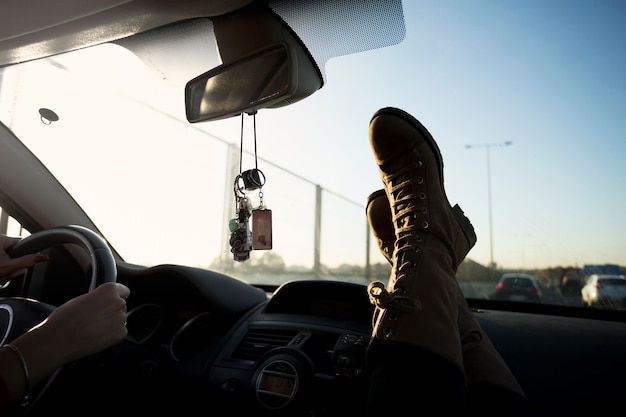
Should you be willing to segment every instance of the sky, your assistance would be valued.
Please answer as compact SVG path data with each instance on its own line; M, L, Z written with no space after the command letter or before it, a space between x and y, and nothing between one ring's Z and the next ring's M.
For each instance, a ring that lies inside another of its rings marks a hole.
M437 140L444 158L445 187L450 201L461 205L477 230L479 241L468 257L488 264L493 244L493 262L523 268L592 263L626 263L626 245L625 232L624 199L626 135L626 3L618 1L591 2L587 1L405 1L406 39L402 43L382 49L331 59L326 64L327 85L312 96L288 108L261 110L256 120L260 154L311 180L341 192L350 199L364 203L369 193L382 186L367 140L367 126L372 115L379 107L392 106L404 109L420 120Z
M311 96L287 107L260 110L256 118L256 141L252 140L248 122L244 148L251 153L256 146L261 170L270 174L264 193L274 211L275 251L282 254L289 250L311 259L312 228L303 219L313 218L312 185L318 185L344 199L332 208L327 234L339 248L330 250L335 265L350 257L341 251L352 249L362 258L366 196L383 186L367 138L368 123L376 110L388 106L401 108L420 120L435 138L443 155L445 188L451 204L459 203L477 231L478 241L467 257L486 266L492 261L501 267L526 269L608 263L626 265L625 162L626 148L626 4L622 1L510 1L404 1L405 40L388 47L330 59L325 65L326 84ZM101 62L86 49L89 59L75 62L68 56L49 73L33 64L17 75L3 73L4 90L12 78L22 90L0 105L0 112L18 132L31 129L33 149L44 159L61 157L49 167L76 196L118 250L138 257L130 262L149 263L157 259L194 265L212 259L220 249L208 248L208 236L215 235L215 246L225 243L220 202L230 199L231 178L223 178L226 143L240 143L241 118L188 125L185 121L181 86L162 92L152 82L169 82L167 65L159 67L164 71L127 81L130 65L111 65L113 54ZM128 110L105 100L107 94L132 96L136 90L141 97L165 98L166 108L181 119L156 120L152 100L147 105L131 98ZM60 121L50 126L32 123L29 111L44 105L60 113ZM194 44L192 50L181 51L181 61L170 59L195 75L190 54L202 51L208 59L216 55L206 44ZM90 158L72 158L69 166L66 153L52 155L59 147ZM184 224L162 220L182 209ZM295 198L289 206L275 204L279 194ZM278 166L291 177L274 174L269 166ZM76 92L64 80L80 81ZM24 119L19 119L18 104L26 110ZM141 169L131 151L140 153ZM114 142L121 140L124 152L120 153ZM176 174L185 174L184 180L174 180ZM111 90L122 81L121 92ZM37 102L27 102L31 91ZM77 72L87 62L87 72Z

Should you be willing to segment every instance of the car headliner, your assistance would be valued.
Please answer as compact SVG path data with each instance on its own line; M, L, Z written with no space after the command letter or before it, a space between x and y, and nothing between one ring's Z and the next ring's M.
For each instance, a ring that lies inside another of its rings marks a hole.
M11 18L5 20L0 28L0 67L11 64L57 54L118 39L183 20L194 18L215 16L228 13L250 4L252 0L179 0L174 2L169 0L99 0L86 2L82 0L66 0L62 8L55 2L44 0L24 0L18 1L2 2L0 13Z

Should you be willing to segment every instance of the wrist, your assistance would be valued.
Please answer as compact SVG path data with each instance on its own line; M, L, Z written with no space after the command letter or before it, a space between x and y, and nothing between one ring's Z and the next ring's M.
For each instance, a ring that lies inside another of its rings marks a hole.
M30 385L24 370L25 369L19 355L15 353L14 349L7 345L3 345L0 349L0 377L3 389L0 393L0 409L3 410L9 406L18 402L20 398L27 394L27 385Z
M28 365L21 351L18 347L14 345L9 343L2 346L3 349L8 349L17 359L21 367L24 381L23 387L23 391L26 395L30 390L30 374Z
M45 321L41 324L15 339L12 343L21 353L28 368L30 389L36 385L57 369L70 360L70 353L53 330L48 328Z

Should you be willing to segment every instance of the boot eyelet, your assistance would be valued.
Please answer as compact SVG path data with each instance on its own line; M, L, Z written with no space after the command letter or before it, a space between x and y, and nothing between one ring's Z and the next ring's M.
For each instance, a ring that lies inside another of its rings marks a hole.
M423 239L421 235L417 235L416 234L415 239L417 242L422 242ZM419 248L415 248L418 250L419 252Z
M421 213L423 214L427 214L428 212L428 208L426 206L422 206L420 209Z
M387 317L390 318L388 319L394 321L398 320L398 316L397 315L393 313L389 313Z
M422 193L419 193L419 198L422 200L426 198L426 194L424 192L420 192Z
M417 183L419 184L423 184L424 182L424 178L422 177L417 177Z
M386 328L382 329L382 331L385 337L387 337L387 338L391 336L392 332L393 331L389 328Z

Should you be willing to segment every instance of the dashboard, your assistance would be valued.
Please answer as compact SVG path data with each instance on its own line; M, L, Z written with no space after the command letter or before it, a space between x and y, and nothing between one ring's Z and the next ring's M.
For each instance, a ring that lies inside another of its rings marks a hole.
M305 412L326 415L349 411L346 407L365 398L365 352L369 338L372 307L368 300L365 286L346 282L324 281L295 281L285 284L270 294L223 275L161 265L149 271L133 270L121 271L118 280L133 288L145 282L149 274L152 290L142 289L137 299L129 298L128 343L145 352L140 363L154 362L158 370L151 370L147 374L162 373L164 364L174 381L201 381L204 397L213 399L230 410L272 415ZM225 303L236 289L240 306ZM205 297L213 298L215 302L207 303ZM176 392L184 384L171 388Z
M356 404L363 404L366 393L365 368L365 353L369 339L372 309L364 286L342 282L314 281L294 281L281 286L266 303L257 307L238 324L221 347L208 376L208 384L222 393L222 398L232 407L238 408L238 400L243 397L253 400L245 406L245 410L292 413L296 410L306 410L314 415L354 412Z
M174 408L179 412L195 414L203 408L208 415L227 408L228 412L273 416L336 416L364 412L367 384L365 353L370 338L372 310L364 284L327 280L295 280L271 290L256 287L227 275L201 269L171 265L161 265L149 268L118 264L118 281L132 288L128 301L128 338L118 346L72 365L50 388L40 405L42 415L57 407L69 413L72 406L84 411L84 404L96 406L104 412L115 412L123 402L128 412L155 413ZM619 404L622 392L626 392L626 320L623 314L590 309L468 299L473 313L520 383L540 416L576 412L593 408L608 409ZM69 404L62 400L69 393L83 401Z

